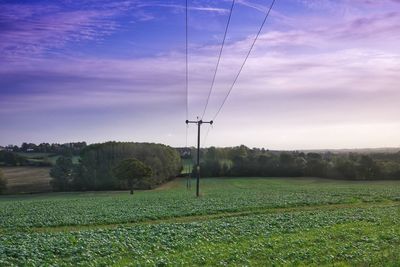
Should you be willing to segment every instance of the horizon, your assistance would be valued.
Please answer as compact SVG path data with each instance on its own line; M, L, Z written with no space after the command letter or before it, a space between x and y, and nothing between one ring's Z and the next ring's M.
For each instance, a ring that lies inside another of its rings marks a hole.
M121 2L85 0L78 2L60 0L56 1L2 1L0 19L0 109L0 143L19 145L23 142L42 143L65 143L61 140L85 140L89 143L99 143L109 140L162 143L174 147L185 147L185 14L182 0L156 1L130 0ZM369 1L329 0L318 1L302 0L278 0L271 13L238 81L211 130L203 126L202 146L228 147L243 144L249 147L267 147L271 150L313 150L399 148L400 124L398 119L400 98L398 75L400 71L400 0ZM189 119L200 116L205 104L230 8L230 1L189 1ZM212 118L226 93L262 20L270 1L252 0L237 0L234 8L220 67L205 119ZM196 127L189 127L189 146L194 146L196 138Z
M237 144L239 145L227 146L214 146L202 147L202 149L206 149L211 147L220 148L230 148L244 146L248 147L250 149L264 149L268 151L280 151L284 152L287 151L291 152L298 151L304 152L311 151L343 151L350 150L348 151L361 150L359 151L366 150L395 150L399 149L400 151L400 147L364 147L342 148L313 148L315 149L301 148L288 149L272 148L263 146L255 147L251 147L245 144ZM150 142L127 141L107 140L105 141L92 143L85 141L58 142L52 143L54 142L46 142L34 143L32 144L39 145L42 143L55 144L64 145L68 144L86 142L87 146L91 145L107 143L111 142L132 143L151 143L165 145L170 146L170 145L162 143ZM31 143L33 142L23 142L20 144L10 144L4 145L0 144L0 148L1 147L5 148L9 146L16 146L21 147L22 143ZM186 146L171 146L171 147L179 149L184 149ZM197 147L193 145L186 147L192 149Z

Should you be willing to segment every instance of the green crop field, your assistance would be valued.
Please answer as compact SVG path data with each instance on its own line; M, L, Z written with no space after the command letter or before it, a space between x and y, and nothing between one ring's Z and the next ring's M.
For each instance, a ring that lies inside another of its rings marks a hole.
M0 266L169 266L218 265L257 266L261 265L368 266L399 266L400 258L400 182L393 181L379 182L354 182L317 179L289 179L226 178L224 179L202 179L202 197L194 198L194 188L187 190L185 179L176 180L156 190L137 192L132 196L125 192L43 194L28 196L0 196Z

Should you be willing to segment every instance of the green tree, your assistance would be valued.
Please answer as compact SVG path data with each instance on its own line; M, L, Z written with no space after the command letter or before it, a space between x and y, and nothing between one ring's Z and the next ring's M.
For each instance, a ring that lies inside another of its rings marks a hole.
M219 177L221 173L221 165L218 160L206 159L208 160L206 160L200 164L201 176L206 177Z
M0 194L2 194L7 188L7 181L3 174L3 173L0 169Z
M141 182L136 186L141 189L149 189L161 184L174 178L180 173L182 165L180 155L177 150L167 146L159 144L143 143L137 143L109 142L107 143L91 145L82 150L80 164L82 167L82 171L78 177L75 177L76 184L82 185L81 189L77 188L77 190L104 190L123 189L122 183L114 174L113 169L119 162L126 159L135 158L139 160L151 168L153 173L151 178Z
M340 178L351 179L355 179L357 176L357 172L356 163L353 161L349 159L345 158L340 158L338 159L337 159L334 165L334 169L337 171L339 179Z
M380 167L382 175L382 178L389 179L399 179L400 177L400 163L393 161L388 161L380 163Z
M326 177L327 175L328 165L326 161L322 159L321 155L317 153L308 153L306 157L307 163L305 170L305 172L306 176L321 177Z
M134 158L130 158L132 159L127 159L120 162L113 170L116 177L120 180L126 181L130 190L130 194L133 194L133 188L139 184L143 179L148 178L152 176L152 169L146 165L142 162Z
M370 156L366 155L362 155L359 160L358 163L358 169L359 175L361 179L371 179L378 178L380 174L380 170L378 165L376 163Z
M206 160L218 160L219 156L218 158L218 151L215 147L211 147L207 149L207 152L205 156Z
M73 180L73 173L74 165L73 165L71 157L66 157L62 156L57 159L55 166L54 165L50 171L50 175L53 179L51 180L51 184L54 190L57 191L66 191L70 189L70 186Z

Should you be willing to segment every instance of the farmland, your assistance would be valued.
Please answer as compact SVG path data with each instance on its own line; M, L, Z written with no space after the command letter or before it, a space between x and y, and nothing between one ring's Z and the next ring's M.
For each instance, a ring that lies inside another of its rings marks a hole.
M60 155L55 153L42 153L28 152L30 153L22 152L18 152L17 155L24 157L32 164L40 164L55 165L56 162ZM79 162L79 156L72 156L72 160L75 164Z
M394 181L366 182L354 182L304 178L298 179L225 178L223 179L202 179L202 197L196 200L192 191L185 189L185 179L176 180L157 190L137 192L132 196L124 192L72 193L42 194L30 196L5 196L0 198L0 265L83 265L87 266L110 265L118 266L135 265L285 265L289 264L302 265L396 265L400 260L400 183Z
M48 167L39 167L23 166L18 167L2 167L1 169L8 181L8 188L7 192L10 194L15 193L25 193L46 192L51 191L49 171L51 169Z

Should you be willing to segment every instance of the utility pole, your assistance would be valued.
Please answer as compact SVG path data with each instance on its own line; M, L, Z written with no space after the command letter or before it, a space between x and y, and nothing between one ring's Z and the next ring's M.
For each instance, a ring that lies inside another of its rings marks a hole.
M208 124L212 125L213 123L213 121L204 121L200 119L199 121L199 119L196 121L192 121L186 120L186 124L192 123L193 124L197 124L198 130L197 152L197 159L196 182L196 196L199 197L200 191L199 192L200 180L200 141L201 129L201 125L205 123Z

